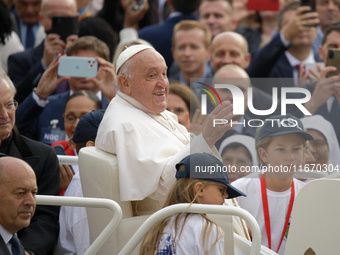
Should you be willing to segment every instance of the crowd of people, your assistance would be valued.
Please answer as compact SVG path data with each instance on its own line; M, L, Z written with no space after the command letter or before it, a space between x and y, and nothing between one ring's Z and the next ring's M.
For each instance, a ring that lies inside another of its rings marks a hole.
M225 0L143 0L138 4L129 0L0 0L0 236L0 253L30 255L83 254L90 243L85 209L36 205L35 195L83 196L78 166L60 165L56 155L78 155L80 149L89 145L117 156L121 201L132 201L134 215L150 214L165 206L180 203L220 204L244 208L254 216L260 226L263 245L280 254L284 253L294 201L297 194L310 179L296 179L293 172L313 166L325 175L332 171L339 171L340 158L340 70L328 64L340 47L340 0L315 0L315 6L302 5L299 0L278 0L276 9L248 10L247 1ZM223 234L221 229L205 215L180 214L168 218L156 225L142 242L140 254L194 254L197 247L205 254L223 254ZM98 64L95 76L89 74L90 62L85 63L87 70L79 75L78 69L72 70L72 63L65 67L71 74L64 76L59 73L62 59L79 61L86 58ZM211 165L227 166L228 174L210 176L194 174L195 167L207 167ZM242 227L234 232L250 240L247 227L236 217L233 221ZM191 227L195 229L197 236L190 236ZM269 169L280 169L275 174ZM57 27L65 21L67 26Z

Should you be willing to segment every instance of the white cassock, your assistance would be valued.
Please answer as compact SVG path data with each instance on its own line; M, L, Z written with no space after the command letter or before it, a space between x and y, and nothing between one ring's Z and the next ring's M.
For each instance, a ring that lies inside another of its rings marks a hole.
M205 152L219 157L217 150L208 146L202 135L196 136L190 136L185 127L177 123L177 116L167 111L157 114L149 110L132 98L119 91L116 97L112 99L105 113L102 121L99 127L95 144L97 148L113 154L117 155L119 170L120 193L122 201L129 201L142 200L148 197L155 200L165 200L171 187L175 181L176 164L181 161L184 157L192 153Z

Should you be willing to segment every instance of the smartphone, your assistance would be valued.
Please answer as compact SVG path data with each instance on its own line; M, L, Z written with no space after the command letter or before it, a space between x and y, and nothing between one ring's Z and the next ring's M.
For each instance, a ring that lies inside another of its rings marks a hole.
M301 6L307 6L311 7L311 12L315 12L316 10L316 5L315 0L301 0Z
M327 75L327 77L336 76L338 76L340 72L340 49L329 49L328 52L326 66L333 66L337 68L337 70L333 72L329 72Z
M247 8L248 10L265 11L265 10L278 11L279 9L279 0L248 0L247 4Z
M47 33L54 33L59 35L61 39L61 40L66 41L66 38L70 35L77 35L79 31L79 27L78 18L77 16L52 16L52 26L51 30L47 31Z
M321 66L319 67L324 68L324 64L323 62L319 62L317 63L308 63L304 65L306 75L307 74L311 73L310 72L310 70L314 70L318 72L319 72L318 66Z
M130 9L135 10L135 11L139 10L143 8L143 0L130 0Z
M96 59L91 57L81 57L67 56L63 56L59 58L58 75L61 76L67 76L81 78L92 77L96 77L97 75L98 67L98 63Z

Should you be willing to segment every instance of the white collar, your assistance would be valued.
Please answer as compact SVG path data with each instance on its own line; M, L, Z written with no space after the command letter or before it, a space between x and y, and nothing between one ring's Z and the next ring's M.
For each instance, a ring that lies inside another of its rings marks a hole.
M301 61L296 58L290 53L287 51L285 51L285 54L291 66L294 67L297 65L302 64L312 63L316 63L312 49L311 48L309 55L302 61Z
M8 231L1 225L0 226L0 234L4 241L6 245L7 245L10 240L13 236L13 234L12 234Z

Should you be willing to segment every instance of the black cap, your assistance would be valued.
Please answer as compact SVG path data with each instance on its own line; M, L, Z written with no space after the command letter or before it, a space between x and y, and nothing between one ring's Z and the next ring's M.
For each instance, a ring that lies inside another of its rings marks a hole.
M217 182L221 183L227 186L228 198L232 198L240 196L246 196L245 194L234 187L230 184L229 179L227 173L227 169L219 159L207 153L196 153L187 156L179 162L176 166L177 171L176 172L176 179L185 178L192 178L205 180ZM215 171L211 171L207 172L203 171L197 172L197 167L202 170L206 169L210 169L210 170L214 169ZM184 166L184 169L182 170L181 166Z
M264 137L271 136L279 136L288 134L292 134L294 133L299 134L306 140L313 140L313 137L304 131L304 128L302 123L300 119L290 114L286 114L288 115L278 115L272 116L265 121L263 126L261 128L259 134L259 140L263 139Z

